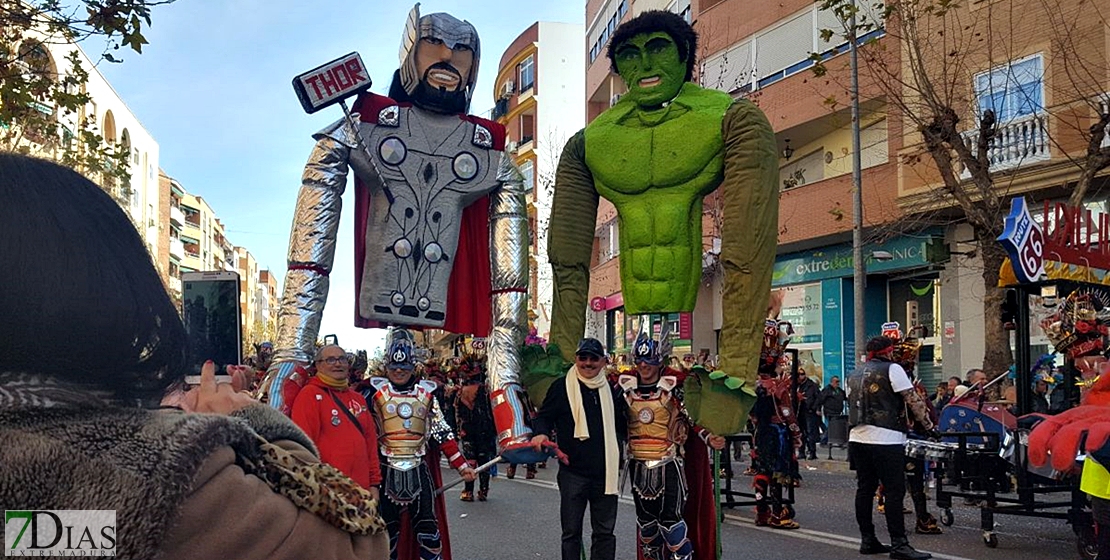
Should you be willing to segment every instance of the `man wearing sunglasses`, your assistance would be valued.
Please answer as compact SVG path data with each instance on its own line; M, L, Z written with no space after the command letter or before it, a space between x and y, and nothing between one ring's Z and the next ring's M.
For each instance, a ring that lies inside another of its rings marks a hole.
M333 466L367 489L376 497L382 479L377 447L377 431L364 398L348 386L350 363L347 353L339 345L326 345L317 350L314 360L316 375L309 379L294 401L291 418L309 436L319 449L321 461Z
M575 356L575 363L567 373L562 388L557 381L548 391L534 423L535 435L531 441L538 452L555 432L560 449L567 454L567 461L561 465L557 478L561 500L560 515L562 530L562 560L579 560L582 543L582 527L585 510L589 505L592 527L591 560L614 560L616 547L614 530L617 514L619 457L620 442L627 429L625 402L602 374L606 361L604 348L598 339L586 338L579 343Z

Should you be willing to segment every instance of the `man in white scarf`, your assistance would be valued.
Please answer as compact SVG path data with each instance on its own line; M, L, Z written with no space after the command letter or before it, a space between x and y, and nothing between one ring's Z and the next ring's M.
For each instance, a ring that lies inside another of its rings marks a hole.
M614 531L617 507L620 438L627 432L624 400L616 397L604 374L605 354L602 344L597 339L587 338L581 341L576 352L575 363L568 371L563 388L556 384L549 389L534 424L536 435L531 442L537 449L541 448L553 432L558 434L559 449L568 455L568 462L560 466L558 477L561 498L562 560L579 560L582 543L582 525L586 506L590 507L592 531L590 560L614 560L616 551Z

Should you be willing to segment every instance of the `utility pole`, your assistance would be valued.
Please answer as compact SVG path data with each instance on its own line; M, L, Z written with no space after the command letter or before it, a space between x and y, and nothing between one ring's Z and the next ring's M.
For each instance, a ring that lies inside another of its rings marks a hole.
M851 357L853 368L859 363L859 358L865 347L865 309L866 265L863 256L863 236L862 232L863 222L860 120L857 41L857 23L855 6L853 6L847 31L849 40L851 85L850 84L852 137L853 151L852 157L853 171L853 265L854 307L854 351Z

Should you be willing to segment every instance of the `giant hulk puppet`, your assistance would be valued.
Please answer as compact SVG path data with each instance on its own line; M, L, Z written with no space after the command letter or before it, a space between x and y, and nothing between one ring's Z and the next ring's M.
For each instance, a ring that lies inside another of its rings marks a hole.
M594 228L582 224L596 215L600 195L613 202L618 211L621 279L625 309L628 314L687 312L694 309L701 275L703 197L718 189L723 206L722 249L724 318L720 336L720 371L700 373L700 383L689 383L687 405L697 421L716 434L739 433L752 403L777 236L778 164L774 134L764 114L750 101L735 101L726 93L701 87L691 81L697 45L696 31L680 17L666 11L648 11L618 27L607 51L613 68L627 85L628 93L567 142L558 165L550 233L549 256L555 279L552 341L567 353L583 333Z

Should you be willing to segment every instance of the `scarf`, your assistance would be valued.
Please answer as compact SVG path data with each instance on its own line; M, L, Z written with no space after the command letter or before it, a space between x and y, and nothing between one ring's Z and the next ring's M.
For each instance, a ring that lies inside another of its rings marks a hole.
M341 391L348 389L349 385L349 379L336 380L331 378L326 375L319 374L315 377L323 384L330 388Z
M571 412L575 423L574 438L581 440L589 439L590 435L579 382L588 388L598 390L602 414L605 450L605 495L618 495L618 470L619 454L615 423L615 411L606 376L600 373L591 379L582 377L576 366L572 366L566 376L566 389Z

